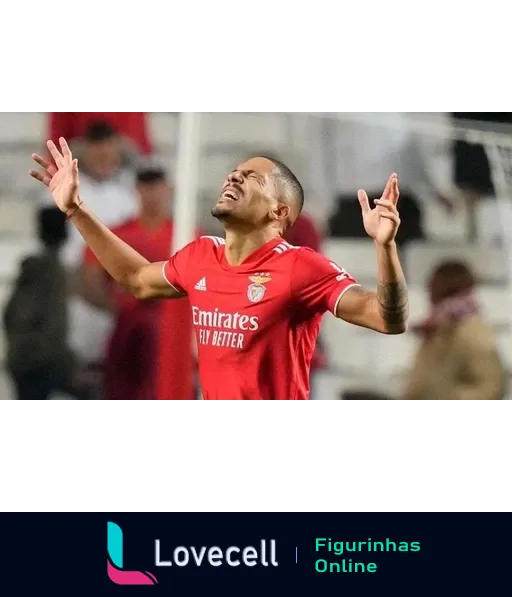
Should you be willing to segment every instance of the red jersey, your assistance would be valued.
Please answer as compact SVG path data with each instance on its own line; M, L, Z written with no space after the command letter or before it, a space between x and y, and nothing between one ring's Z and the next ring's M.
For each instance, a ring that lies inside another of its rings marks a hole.
M143 154L149 154L153 151L149 137L147 119L147 113L130 113L126 112L112 113L79 113L63 112L61 113L50 113L49 134L51 139L59 146L58 141L59 137L63 137L70 141L83 136L91 122L98 120L102 120L108 122L118 133L130 139Z
M230 266L225 258L224 239L206 236L194 241L178 252L164 264L163 273L170 285L188 295L192 310L192 321L197 337L200 379L204 399L217 400L261 399L292 400L308 400L310 366L323 314L327 311L335 312L338 301L347 289L358 284L345 270L309 248L292 246L281 238L271 240L255 251L239 266Z
M190 307L187 301L139 301L111 281L110 287L116 306L116 324L108 345L105 363L105 395L107 399L193 399L194 359L192 355L192 328L190 320ZM173 227L171 218L158 229L149 229L141 224L138 219L131 219L112 230L115 234L151 262L163 261L167 258L171 244ZM91 251L87 247L85 256L86 262L99 264Z

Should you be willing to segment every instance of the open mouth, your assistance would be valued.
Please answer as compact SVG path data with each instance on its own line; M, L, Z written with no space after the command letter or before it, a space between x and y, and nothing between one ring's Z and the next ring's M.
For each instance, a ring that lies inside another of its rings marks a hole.
M237 201L238 199L238 197L235 192L230 190L227 190L222 193L221 198L226 200L233 201Z
M230 201L238 201L241 195L241 191L240 191L232 185L230 185L223 190L220 198L223 200Z

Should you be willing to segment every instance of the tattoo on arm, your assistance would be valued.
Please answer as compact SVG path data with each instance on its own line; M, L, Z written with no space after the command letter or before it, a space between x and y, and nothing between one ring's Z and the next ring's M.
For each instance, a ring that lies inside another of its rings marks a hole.
M398 325L403 324L407 321L409 308L407 286L405 280L395 282L391 282L387 283L379 282L377 289L377 300L380 313L385 322L391 325Z

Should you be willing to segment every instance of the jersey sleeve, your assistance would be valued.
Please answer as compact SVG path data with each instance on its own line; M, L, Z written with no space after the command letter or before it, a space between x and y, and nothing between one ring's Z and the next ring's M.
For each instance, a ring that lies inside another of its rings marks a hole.
M197 257L198 249L198 240L195 240L176 252L169 260L164 263L162 271L164 277L168 284L181 293L188 294L189 289L188 280L188 275L191 264L194 263L194 257Z
M359 285L356 280L342 267L318 253L307 248L302 248L297 250L293 267L291 283L292 287L292 295L308 315L322 314L329 310L335 315L338 303L345 292L350 288Z

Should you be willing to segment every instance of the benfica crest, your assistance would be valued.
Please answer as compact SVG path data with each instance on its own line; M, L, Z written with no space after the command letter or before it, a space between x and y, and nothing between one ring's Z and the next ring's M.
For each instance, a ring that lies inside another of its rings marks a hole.
M249 300L254 303L258 302L262 300L266 291L264 284L270 281L271 279L268 274L257 274L253 276L249 276L249 280L253 283L248 286L247 295Z

